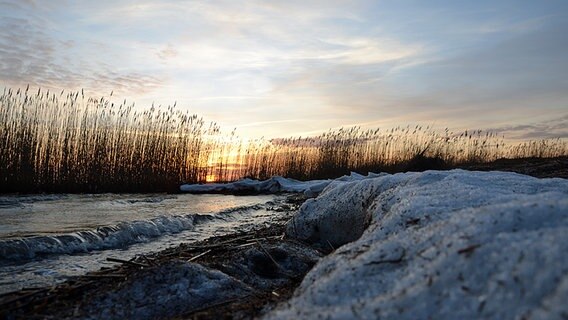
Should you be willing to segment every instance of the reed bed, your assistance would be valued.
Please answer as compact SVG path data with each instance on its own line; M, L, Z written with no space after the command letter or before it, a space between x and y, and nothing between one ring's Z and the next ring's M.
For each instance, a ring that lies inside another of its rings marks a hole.
M364 130L358 127L346 129L331 130L316 137L279 139L267 141L256 141L250 145L240 163L233 167L240 168L238 176L245 176L263 179L275 175L280 175L299 179L332 178L354 171L364 173L371 171L382 171L393 172L417 169L416 161L430 161L425 165L431 169L457 167L461 165L484 163L503 158L527 158L531 157L550 158L568 155L568 142L560 139L550 139L517 143L506 143L505 138L494 133L480 130L456 133L449 130L436 130L429 126L407 126L394 128L387 130Z
M24 90L6 89L0 97L0 192L139 192L176 190L181 181L196 182L206 180L207 169L203 164L209 160L211 154L216 148L215 138L221 132L215 123L206 123L195 115L178 111L172 105L164 108L154 106L144 111L136 111L133 104L123 103L116 105L106 98L86 98L82 92L56 93L39 90L32 93L28 88Z
M558 139L533 141L511 144L495 134L478 130L457 133L420 126L367 130L356 127L329 131L314 137L297 137L267 140L263 139L244 140L234 130L225 135L215 122L207 123L196 115L178 110L173 106L153 106L143 111L124 101L116 105L108 98L88 98L81 92L51 92L39 89L33 92L27 88L22 90L5 89L0 97L0 192L149 192L176 191L180 183L223 182L246 177L262 179L277 175L300 179L331 178L354 171L404 171L416 157L436 158L449 167L463 164L488 162L500 158L555 157L568 155L567 141Z

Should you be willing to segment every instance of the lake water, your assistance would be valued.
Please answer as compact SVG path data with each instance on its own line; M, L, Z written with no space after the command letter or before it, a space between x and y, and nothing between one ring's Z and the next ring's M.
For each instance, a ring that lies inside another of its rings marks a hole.
M261 225L282 214L279 209L287 197L271 195L247 196L181 194L177 195L156 194L132 195L103 194L99 195L52 195L0 196L0 294L22 288L49 285L114 264L106 261L108 257L130 259L136 255L165 249L183 242L192 242Z

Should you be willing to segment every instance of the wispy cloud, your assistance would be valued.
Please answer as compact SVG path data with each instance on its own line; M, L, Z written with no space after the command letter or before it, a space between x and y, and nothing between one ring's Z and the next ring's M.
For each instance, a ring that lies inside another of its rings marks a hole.
M274 1L123 0L119 1L13 1L0 2L0 84L12 86L31 85L67 89L87 88L95 95L114 93L142 103L170 104L174 101L228 127L241 126L244 134L274 136L319 131L348 124L383 125L406 123L434 123L457 128L472 127L481 128L515 126L533 121L543 122L564 110L568 104L568 68L567 18L561 14L568 4L555 0L539 5L525 1L502 0L415 2L358 0ZM545 130L526 128L526 134L549 136Z
M506 138L519 140L551 138L555 138L568 139L568 112L562 116L545 121L511 126L505 126L494 128L489 128L488 130L496 133L505 135Z
M162 84L159 75L149 74L134 70L116 71L120 69L101 58L94 52L87 53L81 41L73 39L63 39L57 36L58 28L38 11L30 11L40 5L31 3L9 3L7 7L11 8L12 16L8 16L6 11L0 22L0 81L5 84L13 86L23 86L28 84L39 87L74 90L84 88L93 94L108 93L114 91L120 94L143 94L154 90ZM7 4L0 4L3 8ZM40 11L45 9L35 9Z

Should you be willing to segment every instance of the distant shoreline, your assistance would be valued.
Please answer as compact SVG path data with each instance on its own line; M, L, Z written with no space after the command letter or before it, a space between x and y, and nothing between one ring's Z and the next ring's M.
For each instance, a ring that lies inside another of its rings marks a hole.
M391 166L387 168L379 168L369 171L376 172L384 172L392 174L396 173L412 171L441 170L462 169L476 171L503 171L514 172L540 178L550 178L555 177L568 179L568 156L550 158L536 158L500 159L485 163L471 163L454 166L447 165L435 158L428 157ZM54 194L63 193L76 194L129 193L134 194L157 193L180 194L179 185L175 184L165 188L157 187L156 189L128 190L121 190L117 192L110 190L99 190L95 188L87 192L81 191L75 192L65 189L53 192L36 190L34 187L29 192L7 193L0 193L2 195L33 194ZM321 178L330 179L338 178L341 174ZM349 169L338 171L344 174L349 174ZM252 193L240 193L234 195L247 195ZM232 193L220 192L227 194Z

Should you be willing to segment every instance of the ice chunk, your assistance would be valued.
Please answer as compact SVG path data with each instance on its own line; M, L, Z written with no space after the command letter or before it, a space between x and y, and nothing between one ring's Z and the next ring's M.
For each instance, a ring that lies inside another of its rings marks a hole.
M311 270L287 305L266 316L273 319L310 318L421 319L472 319L561 318L568 313L568 232L568 179L538 179L513 173L454 171L396 174L340 184L303 205L297 217L288 226L287 234L306 240L343 246L322 260Z
M92 297L87 305L83 305L81 310L84 314L78 318L95 319L117 319L121 318L134 319L150 319L174 317L202 307L209 304L213 305L237 297L241 297L252 292L249 286L219 271L206 268L200 265L181 262L173 262L137 275L132 278L119 289L111 292L102 292L98 296Z

